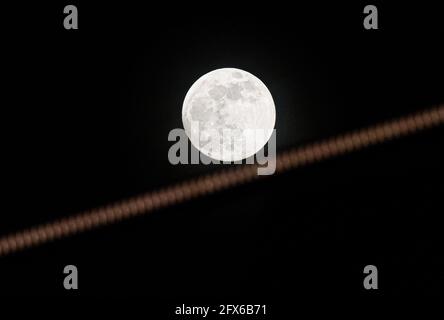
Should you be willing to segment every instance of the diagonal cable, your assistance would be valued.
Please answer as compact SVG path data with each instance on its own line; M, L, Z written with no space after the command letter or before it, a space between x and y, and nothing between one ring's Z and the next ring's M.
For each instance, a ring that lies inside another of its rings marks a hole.
M0 257L16 252L75 234L144 214L214 192L229 188L262 177L257 175L257 165L241 165L229 169L195 178L116 203L34 227L5 236L0 237ZM372 126L310 144L306 146L293 149L278 154L274 160L276 164L276 172L281 173L299 167L361 149L393 139L412 134L444 123L444 104L433 108L402 117Z

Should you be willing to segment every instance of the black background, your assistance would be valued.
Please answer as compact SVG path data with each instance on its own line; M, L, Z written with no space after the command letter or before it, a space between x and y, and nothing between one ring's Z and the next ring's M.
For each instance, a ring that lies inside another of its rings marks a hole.
M2 120L3 196L0 224L0 234L6 234L221 168L202 165L169 165L167 154L172 143L166 139L171 128L181 128L181 106L187 90L199 76L216 68L237 67L253 73L267 85L276 103L277 151L358 128L444 102L443 77L443 21L438 8L425 4L390 6L376 3L379 10L379 30L363 30L364 3L303 5L298 3L218 2L155 5L146 3L75 1L79 11L79 31L63 29L63 7L69 3L47 4L24 4L3 8L3 69ZM443 128L435 128L417 135L255 182L141 217L48 244L0 259L0 295L108 296L117 298L138 295L186 303L202 301L248 303L271 303L276 297L359 296L421 294L442 294L444 289L444 260L442 254ZM380 276L379 291L367 291L362 287L364 265L376 264ZM63 267L71 263L79 268L79 291L63 290Z

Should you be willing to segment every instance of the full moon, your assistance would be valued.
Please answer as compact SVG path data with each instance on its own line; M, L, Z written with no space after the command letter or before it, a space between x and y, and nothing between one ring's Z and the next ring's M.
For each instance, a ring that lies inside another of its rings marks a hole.
M240 69L232 68L223 68L214 70L201 76L190 88L185 97L182 110L182 119L185 131L194 147L210 158L222 161L238 161L250 157L263 148L272 135L275 122L275 105L270 92L262 81L250 73Z

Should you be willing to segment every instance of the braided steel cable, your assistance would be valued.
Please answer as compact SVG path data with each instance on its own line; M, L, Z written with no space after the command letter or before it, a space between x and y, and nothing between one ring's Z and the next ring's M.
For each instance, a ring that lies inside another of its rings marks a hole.
M214 192L229 188L262 177L257 174L258 165L242 165L215 173L206 175L154 191L116 203L38 226L12 234L0 238L0 257L29 248L102 226L141 215ZM272 161L276 161L276 172L281 173L299 167L361 149L393 139L398 138L432 127L444 124L444 104L430 109L338 136L280 153Z

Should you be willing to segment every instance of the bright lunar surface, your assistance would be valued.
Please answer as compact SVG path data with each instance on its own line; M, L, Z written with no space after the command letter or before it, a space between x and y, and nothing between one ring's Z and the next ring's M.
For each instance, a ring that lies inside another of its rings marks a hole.
M185 131L194 147L210 158L223 161L238 161L254 155L265 145L272 135L275 122L275 107L273 99L269 91L262 81L248 72L234 68L224 68L212 71L199 78L190 88L184 100L182 111L182 119Z

